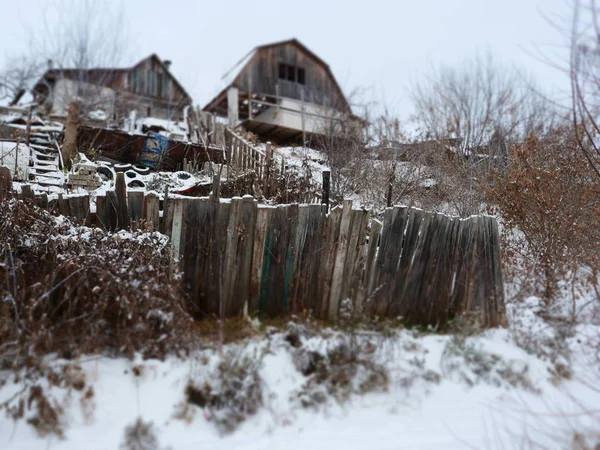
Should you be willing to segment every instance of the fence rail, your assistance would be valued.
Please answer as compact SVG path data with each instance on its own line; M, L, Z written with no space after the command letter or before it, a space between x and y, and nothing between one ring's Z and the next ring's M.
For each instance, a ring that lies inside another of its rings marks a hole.
M49 203L45 197L34 197L31 190L24 190L24 196L32 198L42 207L53 208L88 224L97 223L112 230L144 225L151 230L160 230L170 237L173 253L181 266L188 292L199 316L232 317L245 313L274 317L311 311L318 318L333 320L352 315L402 317L407 324L442 325L462 314L474 314L484 326L497 326L505 322L499 239L496 220L489 216L474 216L467 219L454 218L407 207L393 207L386 210L382 222L371 218L368 211L352 209L350 200L328 213L323 205L282 205L275 207L260 205L250 195L225 201L212 198L167 198L162 201L156 195L125 191L124 184L117 183L116 190L96 199L96 219L91 218L89 197L85 196L62 197Z

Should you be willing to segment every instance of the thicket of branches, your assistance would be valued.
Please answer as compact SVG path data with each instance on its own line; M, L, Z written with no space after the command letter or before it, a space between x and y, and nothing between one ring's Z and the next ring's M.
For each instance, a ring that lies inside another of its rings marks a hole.
M22 201L6 198L0 201L0 290L0 368L19 367L49 353L55 352L68 359L84 353L102 352L130 355L137 351L153 357L162 357L185 346L185 334L189 321L179 274L172 264L171 254L165 236L144 233L114 234L98 229L76 227L65 218L57 219L47 212Z
M496 176L497 183L491 188L491 200L500 206L501 214L507 229L514 232L506 242L508 262L514 264L519 256L526 255L524 265L535 282L533 288L542 294L548 303L557 298L559 282L577 274L579 267L590 268L588 282L596 285L600 266L600 253L596 245L600 240L600 186L590 175L590 165L579 149L574 130L567 126L541 138L532 134L522 143L515 145L512 149L509 167L506 176Z

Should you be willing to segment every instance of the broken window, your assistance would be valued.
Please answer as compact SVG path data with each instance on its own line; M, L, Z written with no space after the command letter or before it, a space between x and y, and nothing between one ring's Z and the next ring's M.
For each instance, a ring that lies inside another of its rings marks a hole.
M280 63L279 66L279 79L280 79L292 82L296 82L303 85L306 83L306 78L305 69L290 64Z

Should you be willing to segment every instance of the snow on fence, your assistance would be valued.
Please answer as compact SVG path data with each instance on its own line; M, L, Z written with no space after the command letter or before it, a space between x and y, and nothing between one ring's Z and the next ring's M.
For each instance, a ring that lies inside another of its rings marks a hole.
M496 220L488 215L460 219L407 207L387 208L382 222L370 218L368 210L353 210L350 200L328 213L323 205L282 205L275 207L259 205L251 196L224 201L217 198L168 198L161 203L157 195L121 191L117 190L97 199L96 221L110 229L126 228L143 222L152 230L160 230L171 237L173 254L181 265L190 297L200 317L231 317L246 314L276 317L311 311L318 318L332 320L350 316L369 316L402 317L407 324L442 325L462 314L473 314L483 326L498 326L504 322L504 309L499 240ZM46 207L56 207L62 213L91 224L89 200L86 196L73 196L46 203ZM24 190L24 197L31 197L34 193ZM35 199L41 206L43 197Z

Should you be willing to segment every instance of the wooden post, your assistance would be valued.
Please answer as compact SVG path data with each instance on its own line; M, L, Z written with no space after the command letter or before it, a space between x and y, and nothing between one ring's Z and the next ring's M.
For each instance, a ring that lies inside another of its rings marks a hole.
M69 107L66 125L65 128L65 136L63 145L64 161L65 166L69 169L71 168L73 161L77 155L77 139L80 123L81 102L72 102Z
M341 296L344 282L343 275L346 262L346 258L348 251L349 238L352 210L352 200L344 200L338 241L335 252L335 256L328 309L328 319L334 321L338 318L339 307L342 299Z
M271 142L266 142L266 152L265 167L263 173L263 197L268 197L269 177L270 170L272 157L272 149Z
M30 142L31 131L32 113L32 108L30 105L28 108L27 122L26 127L26 144L29 148Z
M127 229L129 225L129 219L127 201L127 189L125 180L125 176L123 172L118 172L115 184L115 191L117 199L117 229Z
M327 213L329 211L330 195L330 172L331 171L327 170L322 172L322 196L321 203L325 205Z
M164 234L166 234L170 232L170 231L167 227L168 210L169 202L169 187L170 186L166 185L163 200L163 216L161 224L159 230Z
M237 126L239 117L239 103L238 101L239 93L238 89L234 87L230 87L227 92L228 106L228 118L229 128L233 130Z
M181 199L175 199L173 207L173 218L171 235L171 250L172 256L174 260L178 260L181 254L180 253L181 240L183 223L183 208L185 200Z
M0 166L0 200L7 197L11 194L12 190L12 175L10 169L4 166Z
M21 187L22 196L24 199L32 201L32 202L35 201L35 195L32 188L30 184L26 184Z
M392 170L389 177L388 184L388 188L386 196L386 203L387 207L391 207L393 202L392 198L393 190L393 184L395 180L395 176L396 166L395 161L392 165Z
M213 181L212 192L210 197L213 202L219 202L220 196L220 178L219 174L215 174L214 176L213 174Z
M159 206L159 199L156 194L150 193L144 197L142 217L146 220L146 224L147 228L150 232L159 230L160 215Z

